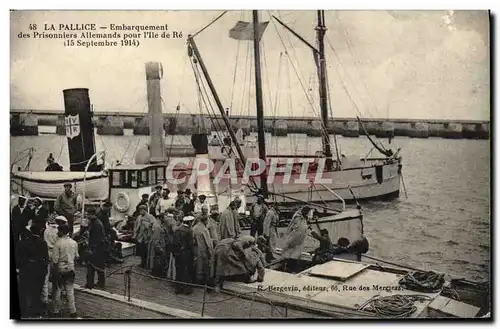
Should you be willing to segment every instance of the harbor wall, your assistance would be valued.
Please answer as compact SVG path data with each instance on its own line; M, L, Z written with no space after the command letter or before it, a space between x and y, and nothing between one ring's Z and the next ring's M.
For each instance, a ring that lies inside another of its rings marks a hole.
M11 136L34 136L38 135L38 118L36 114L28 113L11 113L10 118L10 132Z
M98 117L97 124L97 135L111 135L120 136L124 135L124 123L121 117L106 116L104 117Z
M438 137L445 138L490 139L490 126L488 121L472 121L418 120L405 119L399 120L388 120L374 119L363 121L363 125L370 135L374 135L381 138L386 138L394 136L404 136L418 138ZM164 115L164 126L167 134L190 134L197 133L202 130L208 134L212 131L227 131L224 122L220 117L212 119L205 115L190 115L170 113ZM11 128L11 135L15 136L30 135L38 135L38 125L49 126L56 126L56 134L65 135L64 120L60 113L55 114L24 112L17 112L13 111L10 116ZM143 114L135 116L125 115L107 115L93 116L92 121L99 135L123 135L123 129L132 129L135 135L149 135L149 129L148 116ZM305 134L312 137L321 137L321 123L318 119L306 118L285 118L281 117L271 118L267 117L264 121L265 131L275 136L285 136L289 134ZM337 134L347 137L356 137L366 134L356 119L336 118L328 123L327 131L331 134ZM234 132L241 128L246 135L257 130L257 118L236 116L229 119Z

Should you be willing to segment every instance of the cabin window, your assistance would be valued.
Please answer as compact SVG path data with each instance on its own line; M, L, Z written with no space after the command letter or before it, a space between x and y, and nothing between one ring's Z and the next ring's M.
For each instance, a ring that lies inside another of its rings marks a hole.
M151 169L147 172L149 173L149 179L148 181L149 185L157 184L156 183L156 171L155 169Z
M165 179L164 178L165 175L164 170L166 168L160 167L158 167L157 170L157 184L161 184L163 183Z
M139 172L140 174L140 181L139 186L142 187L148 186L148 171L146 170L144 170Z
M129 171L128 174L129 181L127 185L130 184L130 187L135 188L139 187L138 186L138 182L137 171Z
M115 170L112 174L112 187L120 187L122 185L121 180L122 172L116 171Z

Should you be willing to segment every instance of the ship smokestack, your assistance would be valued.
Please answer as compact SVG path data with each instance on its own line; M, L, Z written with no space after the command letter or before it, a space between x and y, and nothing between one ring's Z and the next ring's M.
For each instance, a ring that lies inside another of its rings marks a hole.
M92 114L89 95L89 89L85 88L76 88L63 90L65 113L65 124L68 147L68 151L71 171L84 171L87 164L90 159L95 153L94 128L92 122ZM102 165L98 165L95 158L90 165L87 171L102 171Z
M150 141L149 146L150 150L150 162L154 163L162 162L166 161L164 139L164 121L162 111L161 88L160 80L163 76L163 69L161 63L153 62L149 62L145 64L146 70L147 93L150 128Z

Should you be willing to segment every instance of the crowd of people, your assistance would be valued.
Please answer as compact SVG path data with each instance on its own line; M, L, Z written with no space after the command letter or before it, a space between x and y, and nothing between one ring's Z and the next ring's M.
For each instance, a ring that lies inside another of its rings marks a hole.
M170 279L176 281L176 293L189 295L192 291L192 284L205 285L212 287L209 291L218 290L225 280L241 279L246 281L263 279L265 264L273 260L277 236L278 213L270 200L266 203L261 195L258 200L250 209L251 235L243 235L241 227L246 224L240 216L238 210L241 206L241 199L235 198L221 214L218 207L208 203L205 195L198 195L187 189L185 191L179 190L175 198L171 198L169 189L158 186L152 196L144 194L133 216L123 223L119 230L123 233L130 232L131 239L136 245L136 254L141 257L140 267L147 269L155 276Z
M65 183L63 192L54 203L54 213L50 214L42 199L19 197L11 212L11 225L16 261L21 313L22 317L59 317L62 312L61 296L65 296L66 305L71 317L77 317L74 297L75 263L85 265L87 269L85 289L104 288L106 284L105 268L107 264L122 262L121 241L135 242L137 256L142 260L139 266L149 271L153 276L174 280L176 294L191 294L193 284L210 286L209 292L218 290L225 280L262 281L264 277L264 265L273 260L277 237L278 214L272 202L260 196L250 210L249 224L241 218L238 210L241 206L241 199L235 198L221 214L216 205L209 205L205 196L192 193L189 189L177 192L177 197L171 199L169 190L158 185L152 195L144 194L132 215L122 222L112 225L110 219L111 202L105 200L98 209L89 208L83 216L78 208L76 196L70 183ZM251 235L242 234L242 225L251 225ZM80 221L80 231L73 232L75 220ZM97 272L97 284L95 278Z

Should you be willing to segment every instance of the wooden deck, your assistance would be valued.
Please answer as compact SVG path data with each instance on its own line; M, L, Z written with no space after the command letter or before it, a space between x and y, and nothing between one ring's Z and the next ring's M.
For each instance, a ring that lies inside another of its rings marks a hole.
M98 289L75 291L77 312L84 317L91 317L97 319L114 319L131 318L136 319L159 318L169 318L169 316L149 310L142 310L137 306L129 305L125 290L124 277L124 270L132 269L130 291L130 295L133 299L153 303L159 307L163 306L173 309L181 310L201 315L203 310L203 316L215 318L308 318L325 317L314 313L296 310L289 307L273 306L269 303L251 300L236 296L234 293L226 292L214 293L205 295L205 303L203 303L204 293L203 288L195 288L192 295L178 295L174 293L173 283L150 276L148 272L136 266L141 262L135 256L126 258L125 264L111 266L106 269L107 275L105 292L112 293L115 297L122 298L123 302L106 299L95 295L99 293ZM86 271L85 267L77 267L76 284L83 287L85 283Z

